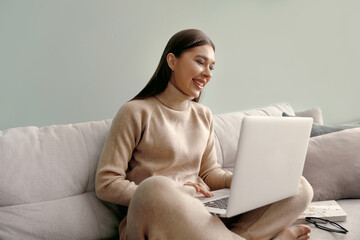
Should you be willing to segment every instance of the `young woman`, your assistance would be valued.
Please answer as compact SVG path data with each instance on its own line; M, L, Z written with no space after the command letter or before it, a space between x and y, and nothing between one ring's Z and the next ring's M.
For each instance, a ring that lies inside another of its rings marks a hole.
M119 227L120 239L272 239L309 239L310 228L304 225L289 227L305 209L312 198L312 189L306 180L302 179L297 196L295 196L229 219L221 219L208 213L200 201L192 196L196 193L200 193L208 197L213 195L209 191L231 187L232 174L221 169L216 160L212 114L208 108L198 103L202 90L211 79L215 63L214 44L203 32L193 29L177 32L169 41L154 74L143 90L130 101L123 105L113 120L100 160L96 177L96 193L100 199L128 207L125 215Z

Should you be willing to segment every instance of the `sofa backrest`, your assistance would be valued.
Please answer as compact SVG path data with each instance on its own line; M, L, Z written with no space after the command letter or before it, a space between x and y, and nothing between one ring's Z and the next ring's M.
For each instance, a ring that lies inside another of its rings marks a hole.
M0 239L99 239L117 236L117 228L120 221L111 206L97 199L94 192L95 173L104 142L111 124L111 119L102 121L43 127L26 127L16 128L0 131ZM242 119L246 115L281 116L283 111L293 116L293 109L287 104L278 104L264 108L241 112L214 115L215 139L218 161L225 169L232 170L235 157Z

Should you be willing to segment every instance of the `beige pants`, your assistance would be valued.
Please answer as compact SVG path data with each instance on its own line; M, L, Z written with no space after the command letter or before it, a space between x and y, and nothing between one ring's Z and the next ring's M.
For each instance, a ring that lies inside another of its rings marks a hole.
M120 239L143 239L180 240L245 239L264 239L268 240L292 224L305 209L312 199L313 193L311 185L302 177L298 192L295 196L277 202L272 204L240 215L229 219L223 219L209 214L200 201L194 198L190 192L195 190L191 187L178 185L172 180L168 178L159 176L149 178L141 183L133 196L129 207L127 216L121 223L119 227L120 235Z

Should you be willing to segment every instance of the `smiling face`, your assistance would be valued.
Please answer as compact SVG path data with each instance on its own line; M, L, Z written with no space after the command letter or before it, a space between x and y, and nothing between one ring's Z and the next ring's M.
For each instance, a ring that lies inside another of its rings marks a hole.
M195 98L199 97L200 93L205 86L210 80L212 76L211 72L214 68L215 62L214 54L214 50L211 45L204 45L202 46L195 47L185 51L178 57L171 53L167 54L167 61L169 66L172 70L170 80L174 86L182 92L187 95Z

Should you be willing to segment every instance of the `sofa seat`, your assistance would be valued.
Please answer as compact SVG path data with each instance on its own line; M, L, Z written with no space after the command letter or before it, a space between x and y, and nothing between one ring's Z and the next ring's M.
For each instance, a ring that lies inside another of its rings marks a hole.
M107 206L97 199L94 192L89 192L77 195L49 201L25 204L6 206L1 207L0 221L1 223L0 239L57 239L61 240L66 239L106 239L117 235L118 224L119 220ZM60 229L62 234L56 234ZM15 236L27 236L22 238Z

